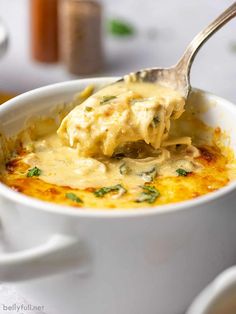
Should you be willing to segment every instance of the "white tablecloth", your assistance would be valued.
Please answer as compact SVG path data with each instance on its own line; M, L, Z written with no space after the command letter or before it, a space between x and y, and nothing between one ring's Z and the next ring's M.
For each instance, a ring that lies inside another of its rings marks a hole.
M44 306L40 304L34 304L30 303L27 299L22 296L19 295L14 287L9 285L0 285L0 313L8 314L16 314L14 313L21 314L46 314ZM49 313L47 312L47 314L51 314Z

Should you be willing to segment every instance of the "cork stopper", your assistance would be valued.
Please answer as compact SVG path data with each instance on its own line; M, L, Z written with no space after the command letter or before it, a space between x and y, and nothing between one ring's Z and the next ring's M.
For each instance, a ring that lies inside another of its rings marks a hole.
M103 66L102 28L102 8L100 4L95 1L77 0L61 0L59 4L59 28L60 56L62 61L70 73L78 75L85 75L97 73L102 70Z

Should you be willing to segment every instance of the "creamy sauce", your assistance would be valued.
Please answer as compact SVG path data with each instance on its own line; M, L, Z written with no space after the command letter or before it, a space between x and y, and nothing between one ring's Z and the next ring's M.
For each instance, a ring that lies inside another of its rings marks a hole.
M191 199L214 191L228 184L230 175L235 169L235 157L229 146L225 147L225 140L220 128L211 128L203 123L194 112L198 104L192 107L190 102L184 109L184 100L176 93L160 86L129 83L129 85L119 84L100 91L89 98L94 89L90 86L77 95L71 103L58 106L49 118L30 119L24 130L13 138L0 137L0 180L14 190L42 200L75 207L102 209L100 208L115 209L138 208L148 205L157 206ZM65 117L72 108L74 109Z
M178 176L177 169L183 169L188 172L198 171L201 167L194 159L199 156L198 150L191 145L191 139L187 137L169 139L168 135L170 127L170 121L179 117L184 110L184 99L175 92L163 87L148 83L128 83L122 82L106 87L93 95L76 107L64 118L57 133L52 132L34 140L32 152L24 156L24 162L32 167L36 166L42 170L40 178L46 182L58 185L82 189L93 187L112 186L118 184L122 184L128 188L136 188L145 183L150 183L158 176ZM176 144L183 144L180 149L176 149Z
M41 179L49 183L83 189L90 187L97 187L120 184L121 183L130 188L134 188L147 182L151 182L156 176L177 176L176 168L182 168L189 172L196 171L202 167L193 159L199 155L198 150L191 146L187 146L178 151L164 149L149 151L148 154L150 156L143 158L131 158L125 157L121 159L105 157L94 158L88 157L79 157L76 148L72 148L63 144L57 134L53 133L33 142L33 151L24 157L23 161L32 167L36 166L42 170ZM143 147L144 151L148 147Z
M68 114L63 121L58 131L58 135L71 147L76 147L80 156L90 157L103 155L108 156L112 156L116 150L123 146L128 142L136 142L142 140L156 149L160 148L163 142L167 140L171 121L180 117L184 110L185 100L176 92L167 88L159 86L155 84L145 83L120 82L107 87L94 94ZM187 138L188 144L192 141Z

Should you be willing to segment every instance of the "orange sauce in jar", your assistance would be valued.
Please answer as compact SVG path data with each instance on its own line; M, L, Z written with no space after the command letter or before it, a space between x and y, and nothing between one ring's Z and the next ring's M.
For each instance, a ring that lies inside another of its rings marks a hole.
M31 0L30 4L30 8L31 26L30 25L31 33L31 53L33 58L38 61L43 62L56 62L58 59L58 36L57 32L58 24L57 19L58 21L57 12L58 0Z

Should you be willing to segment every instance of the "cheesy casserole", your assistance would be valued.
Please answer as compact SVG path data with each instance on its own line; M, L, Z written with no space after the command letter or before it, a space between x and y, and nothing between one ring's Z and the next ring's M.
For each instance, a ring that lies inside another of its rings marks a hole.
M216 190L226 185L230 179L229 166L233 159L231 152L223 149L220 140L222 133L218 127L214 130L195 118L192 112L185 105L185 100L176 92L166 88L149 83L129 82L120 82L104 88L92 95L92 86L79 94L69 107L75 107L65 116L58 113L58 119L41 118L31 123L14 139L2 139L6 151L1 171L1 181L17 191L42 200L76 207L91 208L121 209L160 205L182 201L194 198Z

